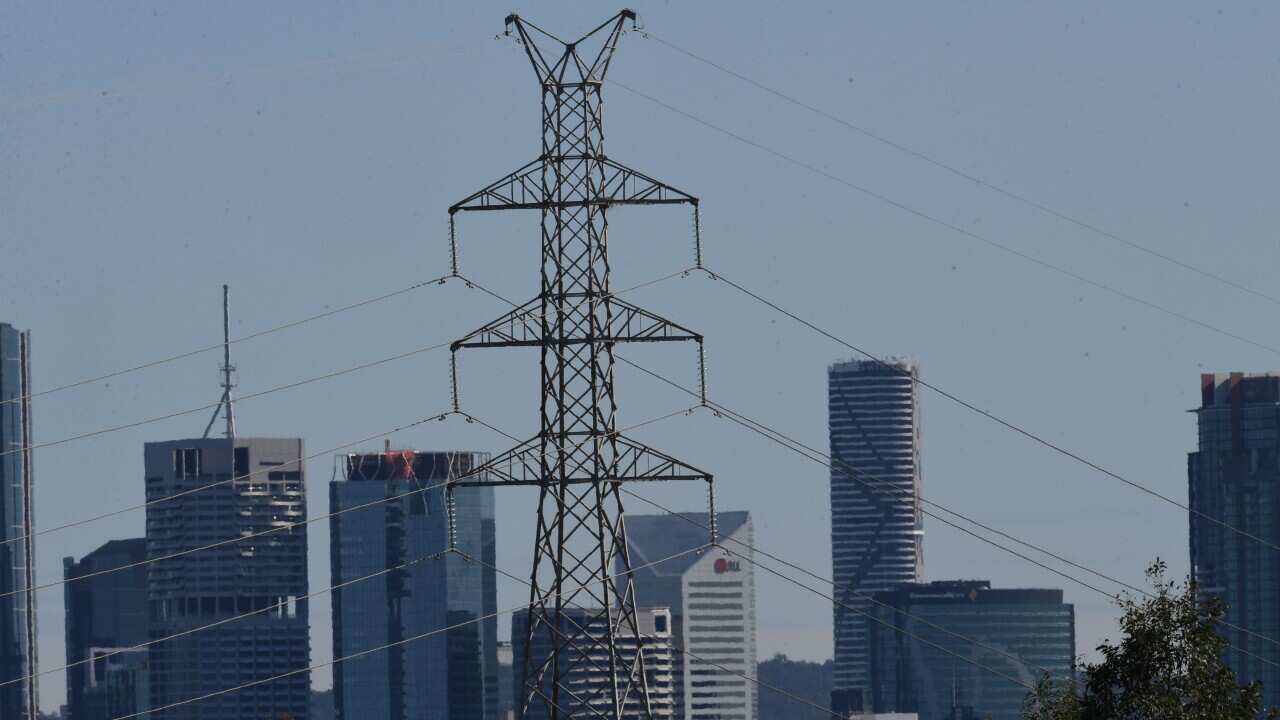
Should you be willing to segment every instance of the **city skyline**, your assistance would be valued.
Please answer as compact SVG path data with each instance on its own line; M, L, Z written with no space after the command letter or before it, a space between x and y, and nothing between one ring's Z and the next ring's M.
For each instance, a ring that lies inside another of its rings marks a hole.
M731 13L642 3L645 32L628 35L611 77L680 110L1006 246L1209 325L1179 319L938 226L655 105L617 85L609 87L610 149L701 193L705 264L858 347L921 357L930 382L1168 498L1186 500L1199 397L1193 377L1209 371L1264 372L1279 365L1265 338L1270 302L1046 213L782 100L663 44L668 42L966 173L1247 288L1269 287L1278 214L1266 197L1275 119L1265 28L1280 20L1275 9L1160 7L857 9L832 4ZM536 90L510 69L524 58L508 40L490 42L508 6L304 10L288 3L243 15L157 6L55 13L14 6L0 12L19 34L4 78L6 182L0 196L0 319L35 331L37 392L210 345L219 334L215 287L227 281L240 293L231 335L241 337L448 273L445 207L535 144ZM928 415L928 497L1134 585L1155 556L1168 560L1173 578L1191 571L1186 514L924 391ZM206 354L35 397L36 449L35 527L44 530L145 501L137 450L145 442L197 434L209 410L76 440L62 440L211 403L217 362ZM823 368L851 352L697 273L635 290L636 303L668 311L706 333L709 397L823 449ZM241 432L303 436L322 456L380 445L503 449L505 439L460 417L407 428L406 424L452 407L448 363L444 350L248 400ZM636 429L638 436L723 478L716 503L752 512L759 544L827 577L829 471L702 410ZM453 280L236 345L246 395L448 340L505 307ZM931 520L926 577L984 577L998 587L1066 586L1083 654L1113 632L1116 609L1102 598ZM821 660L831 653L832 604L762 576L759 588L760 652ZM525 364L467 354L456 374L463 410L523 439L538 422ZM672 248L691 256L687 216L630 212L610 230L619 289L679 270ZM485 287L532 282L528 232L471 216L459 222L461 271ZM35 576L46 583L62 577L62 557L83 557L109 539L141 535L142 511L37 538ZM621 364L620 428L687 408L690 398ZM519 494L496 509L508 543L495 552L500 567L522 571L535 530ZM63 588L36 592L43 667L64 657ZM307 525L310 587L327 587L329 523ZM694 388L697 371L686 357L661 362L638 347L618 354ZM567 33L590 28L579 7L550 3L537 20ZM331 647L325 602L311 603L314 660ZM681 510L704 506L700 493L656 490L651 498ZM61 671L40 677L44 709L56 708L66 679ZM325 465L311 459L311 518L322 514ZM499 608L523 602L527 590L499 580ZM1219 108L1239 109L1229 125Z

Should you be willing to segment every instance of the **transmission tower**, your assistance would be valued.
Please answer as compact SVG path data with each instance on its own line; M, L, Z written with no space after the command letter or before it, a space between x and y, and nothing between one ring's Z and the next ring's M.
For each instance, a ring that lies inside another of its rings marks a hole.
M457 212L526 209L541 211L541 291L536 298L454 342L453 351L468 347L536 347L540 349L541 406L538 434L461 478L452 485L534 486L539 492L530 600L526 628L521 716L525 718L653 718L649 687L622 514L621 484L641 481L704 480L715 519L711 475L617 433L613 347L620 342L697 341L701 368L701 335L611 295L606 212L616 205L688 204L697 209L697 198L607 158L603 150L601 85L626 24L635 25L635 13L625 9L580 38L569 43L514 14L506 18L506 33L523 46L541 88L542 145L539 157L449 208L451 233Z

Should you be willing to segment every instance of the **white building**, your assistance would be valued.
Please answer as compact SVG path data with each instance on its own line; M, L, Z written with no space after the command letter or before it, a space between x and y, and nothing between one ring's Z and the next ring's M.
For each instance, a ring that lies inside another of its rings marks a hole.
M706 513L688 513L681 515L626 515L625 523L632 567L642 568L634 572L638 606L670 606L673 630L675 703L676 716L685 720L755 720L758 715L757 686L746 677L756 676L756 624L753 564L718 547L699 554L688 554L649 566L645 565L708 543L708 532L700 526L709 524ZM717 513L717 525L722 545L749 558L754 541L752 520L746 511Z

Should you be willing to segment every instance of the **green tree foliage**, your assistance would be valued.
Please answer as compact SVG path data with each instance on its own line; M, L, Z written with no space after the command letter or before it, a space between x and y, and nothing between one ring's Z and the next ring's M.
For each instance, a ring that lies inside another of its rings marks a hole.
M1141 599L1127 596L1119 599L1121 640L1115 644L1107 640L1097 648L1103 660L1080 665L1078 682L1062 684L1044 680L1028 698L1023 716L1029 720L1253 720L1263 716L1260 684L1239 685L1233 672L1222 660L1225 642L1214 629L1222 614L1221 604L1198 597L1193 583L1174 583L1165 579L1166 564L1158 560L1146 571L1155 591ZM1265 717L1280 717L1273 709Z

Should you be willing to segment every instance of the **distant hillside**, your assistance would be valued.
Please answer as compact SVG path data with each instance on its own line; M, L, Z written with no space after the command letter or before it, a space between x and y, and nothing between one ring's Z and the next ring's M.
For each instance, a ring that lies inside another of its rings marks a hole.
M772 658L758 664L758 678L762 684L759 688L759 720L830 720L830 714L824 710L830 704L830 693L833 682L833 662L829 660L822 664L804 661L794 661L780 653ZM764 687L765 684L773 686L818 705L816 708Z

